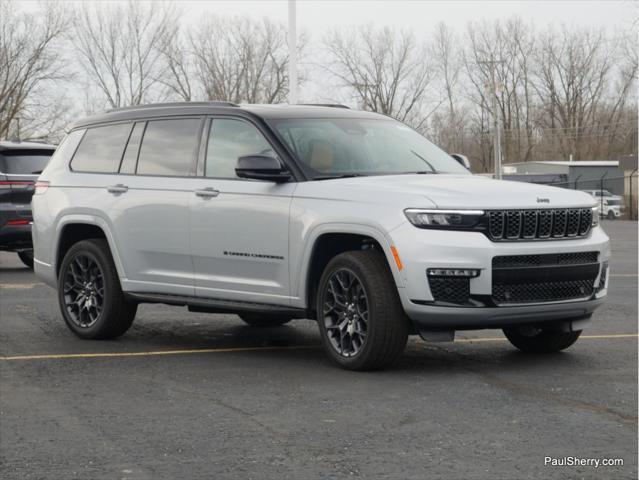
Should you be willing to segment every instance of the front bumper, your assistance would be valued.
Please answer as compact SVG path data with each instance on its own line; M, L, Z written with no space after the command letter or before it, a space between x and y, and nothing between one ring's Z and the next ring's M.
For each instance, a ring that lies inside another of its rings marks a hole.
M402 283L399 287L400 298L406 313L419 329L468 329L497 328L517 324L528 324L576 319L587 317L602 303L606 294L608 274L605 280L605 286L587 299L556 301L504 306L444 306L434 303L426 273L428 268L457 269L480 269L480 276L470 279L470 295L480 297L492 297L493 276L493 257L500 256L533 255L590 252L597 251L600 265L606 265L610 256L609 239L600 227L595 227L587 238L540 241L492 242L483 233L419 229L410 224L404 224L391 232L392 241L398 251L404 267L400 272ZM603 266L594 283L599 282Z

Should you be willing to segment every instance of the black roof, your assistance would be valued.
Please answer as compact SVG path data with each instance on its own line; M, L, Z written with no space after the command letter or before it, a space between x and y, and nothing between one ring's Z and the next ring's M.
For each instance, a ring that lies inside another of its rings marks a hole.
M223 114L268 119L325 118L358 118L381 119L386 117L376 113L348 109L341 105L299 105L277 104L248 104L238 105L228 102L177 102L171 103L153 104L129 107L113 110L82 119L72 125L71 129L105 123L159 117L187 115Z

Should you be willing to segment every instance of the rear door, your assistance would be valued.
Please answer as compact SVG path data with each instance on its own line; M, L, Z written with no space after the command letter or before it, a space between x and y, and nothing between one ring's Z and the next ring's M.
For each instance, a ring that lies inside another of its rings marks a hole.
M192 193L188 181L195 175L198 147L203 118L199 117L157 119L135 123L117 175L106 190L111 202L110 212L117 244L126 273L126 278L122 282L125 289L134 292L146 292L194 296L193 264L191 260L189 237L189 199Z

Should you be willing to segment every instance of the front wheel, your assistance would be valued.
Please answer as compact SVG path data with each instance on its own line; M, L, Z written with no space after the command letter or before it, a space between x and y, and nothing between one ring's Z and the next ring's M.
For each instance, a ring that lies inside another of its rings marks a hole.
M87 339L108 339L115 338L125 333L131 325L137 310L137 304L129 301L123 296L118 275L106 240L92 239L81 241L73 245L65 255L61 265L58 281L58 298L61 311L67 326L79 337Z
M615 218L615 214L611 209L607 214L607 219L610 220L614 220Z
M23 264L28 267L28 268L33 270L34 266L34 259L33 250L26 250L18 252L18 255Z
M516 327L503 329L504 334L511 343L520 350L529 353L551 353L563 350L574 344L583 331L563 332L558 330L542 329L531 327Z
M336 256L329 262L320 280L316 305L319 328L325 350L331 359L344 368L354 370L371 370L384 368L394 363L401 356L407 341L409 324L398 295L396 285L385 258L379 253L373 250L363 250L346 252Z

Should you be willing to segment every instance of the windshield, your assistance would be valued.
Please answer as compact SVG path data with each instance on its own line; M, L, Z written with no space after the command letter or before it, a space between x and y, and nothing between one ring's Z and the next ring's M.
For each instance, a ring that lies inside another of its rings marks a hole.
M0 172L8 174L23 175L35 175L40 174L45 167L51 156L54 151L39 150L26 152L27 151L14 151L16 152L6 151L0 154Z
M320 119L292 119L274 120L269 122L280 138L290 149L307 175L315 179L354 175L373 175L415 173L442 173L471 174L450 156L415 131L399 122L389 119L322 118Z

